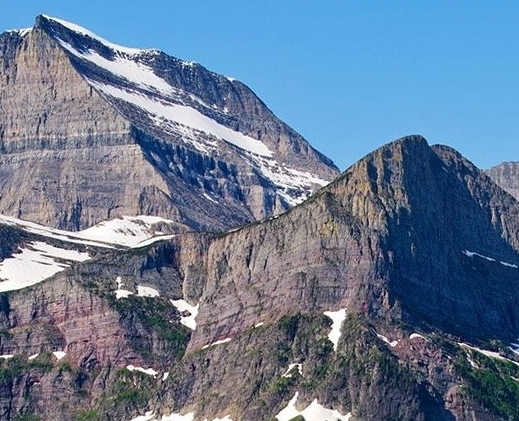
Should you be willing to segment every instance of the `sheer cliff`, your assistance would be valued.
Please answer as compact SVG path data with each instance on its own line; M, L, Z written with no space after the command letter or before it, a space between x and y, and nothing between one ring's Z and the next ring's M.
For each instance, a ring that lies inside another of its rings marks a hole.
M281 215L222 233L186 233L142 247L125 250L89 245L90 258L74 264L48 279L27 288L1 294L1 332L0 401L3 418L38 417L42 419L185 420L214 419L287 421L299 415L309 421L328 420L377 421L382 419L462 421L519 419L516 402L519 398L517 342L519 335L519 290L519 204L486 175L450 147L429 145L421 136L410 136L386 145L366 156L318 193ZM4 261L21 245L45 240L10 225ZM87 247L64 237L53 239L60 248Z
M495 182L497 184L517 199L519 199L519 162L505 162L486 171L487 173Z
M58 228L80 230L119 216L156 215L178 222L176 230L219 230L246 223L285 211L333 179L339 173L331 161L315 150L297 133L281 121L243 84L211 72L197 64L182 61L155 50L138 50L115 45L74 24L45 16L39 16L33 29L7 32L0 36L0 179L0 213Z

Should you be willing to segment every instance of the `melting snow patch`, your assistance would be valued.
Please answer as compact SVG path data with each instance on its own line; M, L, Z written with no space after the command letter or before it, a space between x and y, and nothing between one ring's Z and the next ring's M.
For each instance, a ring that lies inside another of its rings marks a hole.
M162 381L165 381L169 376L169 372L164 372L166 373L163 373Z
M153 288L145 286L137 285L138 296L143 297L158 297L160 296L159 291Z
M290 401L287 406L276 415L276 418L280 421L288 421L299 415L303 416L306 421L321 421L325 420L330 421L348 421L352 417L351 413L344 415L335 410L328 409L319 404L316 398L308 407L300 411L296 409L296 404L298 397L298 392L296 392L294 396Z
M135 248L150 244L159 240L172 237L173 236L163 236L155 237L156 230L153 226L160 223L170 224L174 222L160 217L141 215L134 217L125 216L107 221L102 222L92 227L86 229L75 234L78 237L90 240L94 240L116 245Z
M397 340L393 341L391 341L386 337L380 334L376 333L376 336L383 341L389 345L389 346L394 347L398 344L398 342Z
M173 413L170 415L162 415L159 421L194 421L194 413L188 413L184 415ZM149 411L145 413L145 414L132 419L131 421L156 421L159 419L154 415L154 411Z
M256 328L258 328L264 325L264 322L260 322L258 323L257 323L253 326Z
M116 299L125 298L126 298L134 293L130 291L122 288L124 284L121 277L120 276L116 278L116 281L118 289L114 291L114 293L116 297Z
M0 358L5 359L10 359L14 357L15 356L11 354L8 354L4 355L0 355Z
M411 334L409 338L410 340L417 339L421 339L427 341L427 340L424 336L417 333L412 333L414 334Z
M53 354L57 359L58 361L65 357L66 356L66 352L60 351L54 351Z
M182 299L177 300L169 300L177 309L181 314L181 318L180 322L187 327L192 330L196 330L196 317L198 314L199 304L193 306L188 303ZM190 315L183 315L187 313Z
M34 354L28 357L28 360L32 360L38 357L39 353L35 353L37 354Z
M323 314L328 317L332 320L332 327L330 332L328 335L329 340L333 343L333 347L336 352L338 343L341 333L341 328L342 324L346 317L346 309L341 309L337 311L325 311Z
M294 364L290 364L288 369L287 370L282 376L287 378L292 376L292 374L291 373L294 368L297 368L298 371L301 376L302 376L302 364L300 363L292 363Z
M30 243L25 247L20 249L20 252L14 254L0 263L0 280L0 291L18 290L38 283L69 267L71 261L84 261L90 259L90 255L86 253L58 248L41 241L35 241Z
M210 344L206 345L205 345L201 348L204 349L211 347L209 346L214 346L226 343L231 341L233 339L231 338L224 338L226 339L218 340Z
M129 365L125 367L130 371L138 371L151 376L155 377L158 373L158 372L151 368L145 369L141 367L137 367L132 365Z

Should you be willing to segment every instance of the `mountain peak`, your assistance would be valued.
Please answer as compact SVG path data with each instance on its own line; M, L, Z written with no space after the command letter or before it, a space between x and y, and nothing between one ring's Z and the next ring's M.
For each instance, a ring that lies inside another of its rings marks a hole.
M0 211L15 217L70 230L83 229L110 218L146 214L172 219L193 229L224 229L285 211L337 176L338 170L330 160L311 147L304 138L276 117L248 87L212 72L195 63L183 61L159 51L128 48L113 43L76 24L44 15L36 17L35 35L27 38L1 36L0 47L5 53L0 60L4 73L0 81L6 98L0 111L2 149L9 153L27 152L33 149L46 151L40 164L36 154L30 154L37 175L29 180L30 189L44 190L37 200L31 196L20 201L16 195L1 195ZM97 173L112 174L101 183L107 185L95 192L84 183L78 191L77 181L89 180ZM72 156L82 150L90 157L74 168L61 168L68 163L55 155L64 150L73 162L81 158ZM61 185L50 192L41 179L54 180L56 172L64 175L67 185ZM7 179L20 186L14 166ZM136 188L124 188L126 180L138 180ZM126 174L136 168L139 175ZM100 200L99 191L108 193ZM51 158L54 163L42 163ZM40 84L29 82L42 79Z

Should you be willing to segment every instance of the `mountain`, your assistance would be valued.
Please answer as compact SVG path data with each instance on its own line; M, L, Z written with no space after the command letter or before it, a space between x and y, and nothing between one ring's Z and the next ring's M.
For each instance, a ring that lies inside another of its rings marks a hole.
M285 211L337 176L338 171L331 161L315 150L296 132L276 117L250 89L240 82L214 73L195 63L182 61L157 50L139 50L115 45L72 23L41 15L33 28L2 33L0 40L0 213L55 228L75 231L85 229L106 220L124 216L154 215L176 222L172 232L191 230L220 230L247 223Z
M517 199L519 200L519 162L505 162L488 170L487 173L494 181L497 184Z
M68 267L36 284L0 294L0 418L7 420L251 420L339 420L362 421L397 420L483 421L519 420L519 374L519 203L455 150L445 146L429 146L421 136L409 136L388 144L366 156L310 198L280 215L220 233L182 233L157 240L148 221L121 220L129 237L139 225L145 242L102 244L92 235L69 233L9 218L1 222L3 263L41 243L90 255L81 262L66 261Z

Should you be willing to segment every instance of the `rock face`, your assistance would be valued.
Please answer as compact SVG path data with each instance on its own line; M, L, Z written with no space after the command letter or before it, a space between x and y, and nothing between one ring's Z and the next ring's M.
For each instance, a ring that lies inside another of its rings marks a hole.
M519 199L519 162L505 162L486 171L489 176L493 179L493 181L506 191L517 199Z
M303 200L314 190L332 180L339 173L331 161L316 151L298 134L274 116L245 85L210 72L198 64L184 62L154 50L135 50L114 45L75 25L39 15L34 29L8 32L0 35L0 179L0 213L68 230L83 229L104 220L124 215L158 215L178 222L178 229L219 230L276 214Z
M14 356L0 363L0 407L3 419L75 419L152 420L180 413L188 419L287 420L301 413L305 419L341 419L375 421L383 419L461 421L518 419L518 357L509 346L519 338L519 217L519 203L454 150L444 146L429 146L422 137L410 136L384 146L357 163L308 200L281 215L221 234L188 233L139 249L98 251L96 256L30 288L0 295L1 324L0 351ZM34 241L30 234L7 227L11 239L2 250L6 257L22 242ZM68 354L59 362L50 352L60 350ZM53 400L54 387L60 389L60 399ZM40 355L29 361L30 352Z

